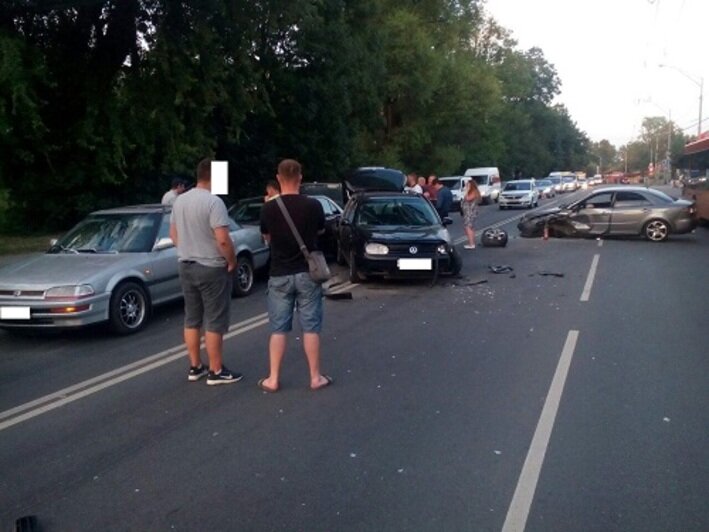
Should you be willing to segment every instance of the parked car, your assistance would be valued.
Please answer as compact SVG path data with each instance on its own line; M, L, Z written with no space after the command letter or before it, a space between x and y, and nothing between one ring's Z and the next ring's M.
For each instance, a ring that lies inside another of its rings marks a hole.
M501 179L498 167L479 167L477 168L469 168L464 172L464 176L475 180L481 193L483 204L488 204L498 200L501 189Z
M264 196L256 196L239 200L228 208L228 212L231 218L239 224L248 225L260 225L260 219L261 209L264 203Z
M574 192L578 190L579 186L578 179L574 176L563 176L562 179L562 190L565 192Z
M544 179L549 181L553 184L553 188L555 193L559 194L563 192L563 185L561 176L549 176Z
M599 189L582 199L569 205L530 214L523 216L518 225L521 236L532 237L542 236L545 225L552 236L644 235L648 240L659 242L667 239L671 233L678 234L691 232L697 226L697 216L695 203L683 199L675 200L661 191L643 187L624 187L616 186Z
M335 202L339 207L344 208L345 200L343 187L341 183L310 182L306 182L300 184L300 193L309 196L325 196Z
M521 207L532 208L538 206L539 197L539 193L535 186L535 182L532 178L525 180L516 180L506 182L499 197L499 208L502 210L513 207Z
M462 260L453 246L449 232L445 226L452 222L448 219L441 220L435 209L427 199L420 195L402 193L406 177L398 170L381 168L377 169L368 168L353 172L347 177L345 183L351 196L346 206L339 225L338 242L338 262L348 265L350 282L361 282L372 276L393 277L430 277L439 274L458 274L462 267Z
M473 178L462 176L447 176L445 177L439 177L439 180L442 184L450 189L453 197L453 204L451 208L451 211L461 212L461 201L468 181Z
M0 268L0 328L44 328L77 327L99 322L108 322L114 331L121 334L137 332L147 323L154 306L183 297L178 276L177 252L169 236L169 222L171 207L160 205L140 205L98 211L91 214L53 244L45 254L36 255ZM238 266L234 273L233 296L247 295L253 287L254 271L265 265L269 257L269 251L257 228L242 226L232 221L229 229L235 248Z
M539 198L552 198L556 196L554 185L551 180L547 179L543 179L539 180L535 180L535 186L539 194Z

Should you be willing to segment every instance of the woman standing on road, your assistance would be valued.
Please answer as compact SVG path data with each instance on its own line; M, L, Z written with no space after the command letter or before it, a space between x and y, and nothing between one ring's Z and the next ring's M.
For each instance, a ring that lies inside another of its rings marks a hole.
M464 245L464 249L475 249L475 234L474 223L478 215L478 208L481 198L481 194L474 179L471 178L466 185L465 193L461 201L461 211L463 218L464 229L468 239L468 244Z

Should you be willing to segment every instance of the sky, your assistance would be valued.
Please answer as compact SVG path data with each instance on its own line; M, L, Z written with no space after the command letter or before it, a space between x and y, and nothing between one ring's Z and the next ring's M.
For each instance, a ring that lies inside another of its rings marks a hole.
M699 112L699 84L703 76L706 83L704 95L709 91L709 0L486 0L486 11L504 27L510 30L520 49L541 48L547 61L554 65L562 83L561 92L555 101L565 105L579 128L594 142L606 139L617 147L638 138L644 116L671 116L674 123L688 134L696 135ZM709 99L704 98L702 131L709 130ZM659 64L671 65L663 68Z

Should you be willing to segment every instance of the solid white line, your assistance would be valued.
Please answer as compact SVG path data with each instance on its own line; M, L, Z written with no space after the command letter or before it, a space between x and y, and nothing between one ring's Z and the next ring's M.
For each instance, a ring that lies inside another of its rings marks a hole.
M581 302L585 302L589 301L591 291L595 277L600 254L595 254L588 274L580 300Z
M98 392L102 390L177 360L182 359L186 356L187 351L183 349L178 352L152 362L135 370L126 372L90 387L69 395L60 395L60 391L50 395L54 400L40 407L0 423L0 431L70 403ZM225 340L252 330L268 323L268 317L258 321L248 320L252 323L233 330L223 336ZM88 380L73 387L75 389L87 386ZM25 405L12 410L26 410ZM148 358L155 359L156 355ZM89 379L94 382L97 378ZM128 366L119 369L123 370ZM133 362L130 366L135 366ZM145 362L145 359L139 362Z
M503 527L501 532L520 532L524 531L548 445L561 398L579 334L577 330L570 330L565 343L540 417L515 490Z
M181 344L94 377L10 409L0 412L0 420L11 418L7 421L0 422L0 431L49 411L117 384L124 381L185 357L188 351ZM234 324L229 327L229 332L224 335L224 341L231 338L262 326L268 323L268 313L263 313ZM355 284L348 282L333 289L328 293L338 293L355 288ZM203 341L200 348L204 348Z

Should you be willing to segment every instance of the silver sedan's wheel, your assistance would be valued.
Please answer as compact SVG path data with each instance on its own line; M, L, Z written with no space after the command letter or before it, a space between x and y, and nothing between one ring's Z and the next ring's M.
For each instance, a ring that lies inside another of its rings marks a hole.
M149 309L148 299L145 291L139 284L132 282L127 282L118 286L114 291L111 298L109 320L114 331L120 334L127 334L136 332L142 328L147 320Z
M667 239L669 235L669 226L665 221L661 220L651 220L646 224L644 229L644 233L647 239L652 241L657 242L663 241Z
M237 259L237 267L233 274L232 287L232 295L236 297L242 297L248 295L252 290L254 282L254 272L253 265L249 257L243 256L239 256Z

